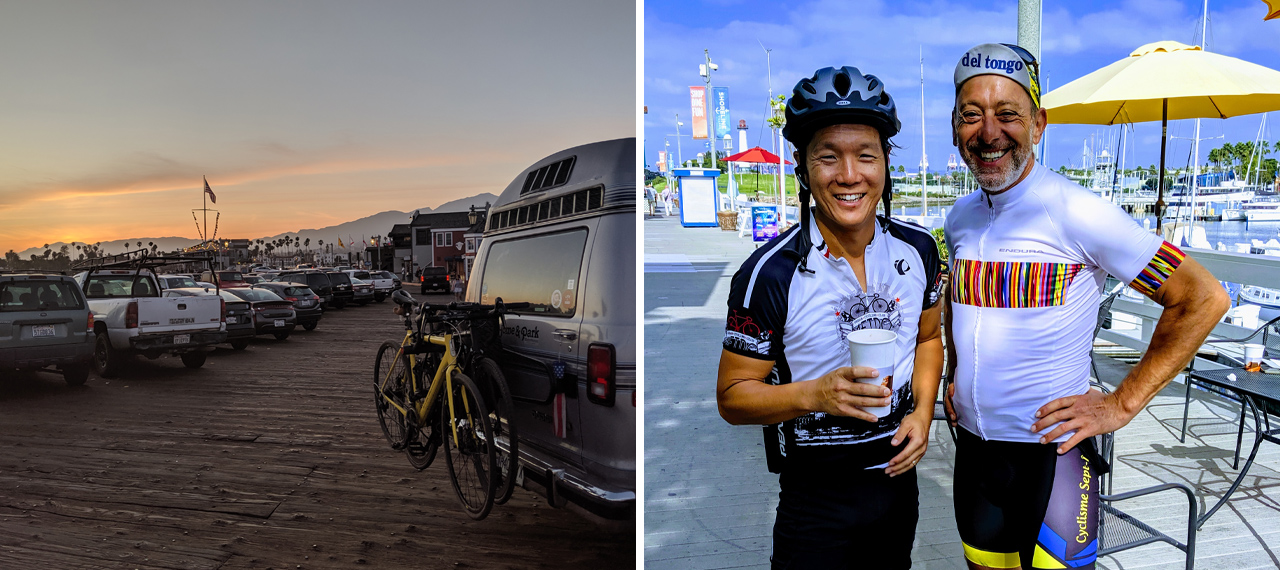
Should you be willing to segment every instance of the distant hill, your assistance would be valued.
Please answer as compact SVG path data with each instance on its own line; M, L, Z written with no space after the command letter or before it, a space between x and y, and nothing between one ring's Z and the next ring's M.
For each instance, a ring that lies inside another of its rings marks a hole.
M357 243L374 235L386 235L394 224L408 223L413 212L387 211L348 222L316 229L307 229L268 236L257 236L249 239L271 241L285 237L299 237L311 240L312 248L316 248L319 241L336 244L339 237L345 242L353 237ZM137 249L137 243L141 242L144 248L149 248L148 244L154 242L161 251L170 251L198 243L199 239L172 236L158 238L142 237L102 242L101 247L106 254L124 253L127 242L129 251ZM498 196L488 193L478 195L449 202L433 208L421 208L416 210L423 213L467 211L472 204L481 209L487 202L491 204L496 202ZM22 259L29 259L31 254L41 255L45 248L30 248L18 253ZM57 252L66 242L49 243L49 249ZM78 255L73 246L68 250L73 260ZM241 238L246 236L219 236Z

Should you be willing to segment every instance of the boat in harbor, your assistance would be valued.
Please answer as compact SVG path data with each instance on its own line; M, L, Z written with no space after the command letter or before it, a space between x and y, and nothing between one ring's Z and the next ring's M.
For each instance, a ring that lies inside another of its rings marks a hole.
M1273 196L1259 197L1242 205L1241 211L1245 219L1250 222L1259 221L1280 221L1280 196Z

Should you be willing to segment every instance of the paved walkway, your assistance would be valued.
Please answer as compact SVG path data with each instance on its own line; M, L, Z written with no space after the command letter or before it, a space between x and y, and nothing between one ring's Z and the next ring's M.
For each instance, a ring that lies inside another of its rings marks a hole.
M644 548L647 569L767 568L778 481L765 467L760 428L727 425L717 414L714 388L730 278L754 246L749 240L715 228L682 228L676 218L647 218L644 223L645 259L645 350L646 380ZM1235 407L1222 399L1202 394L1193 399L1187 443L1178 443L1184 387L1178 379L1118 435L1113 490L1118 493L1164 482L1182 482L1197 490L1201 511L1215 503L1237 474L1229 465L1235 442ZM1279 568L1280 560L1280 446L1264 445L1242 488L1199 532L1196 569ZM919 467L921 513L913 555L916 568L964 568L952 507L953 445L943 423L936 421L929 451ZM1186 504L1176 493L1163 493L1125 503L1125 510L1179 539L1185 538ZM1163 544L1152 544L1099 560L1100 569L1182 568L1182 552ZM1128 370L1126 363L1099 356L1100 376L1114 385Z

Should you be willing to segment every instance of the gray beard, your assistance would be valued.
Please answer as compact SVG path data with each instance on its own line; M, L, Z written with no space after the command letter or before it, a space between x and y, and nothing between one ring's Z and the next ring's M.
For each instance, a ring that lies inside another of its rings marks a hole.
M999 172L979 174L970 160L971 154L967 151L961 154L974 174L979 186L989 193L999 193L1011 187L1021 174L1026 163L1030 156L1030 147L1025 145L1019 145L1012 153L1011 162L1008 170L1004 172Z

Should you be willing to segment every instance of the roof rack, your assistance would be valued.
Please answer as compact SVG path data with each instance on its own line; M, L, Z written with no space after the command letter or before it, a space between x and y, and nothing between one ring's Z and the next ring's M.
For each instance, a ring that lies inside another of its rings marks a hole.
M166 265L193 262L213 263L213 252L199 252L182 255L165 255L151 256L147 250L138 250L138 251L119 254L90 259L74 264L71 268L81 270L116 269L135 269L148 268L152 269Z

